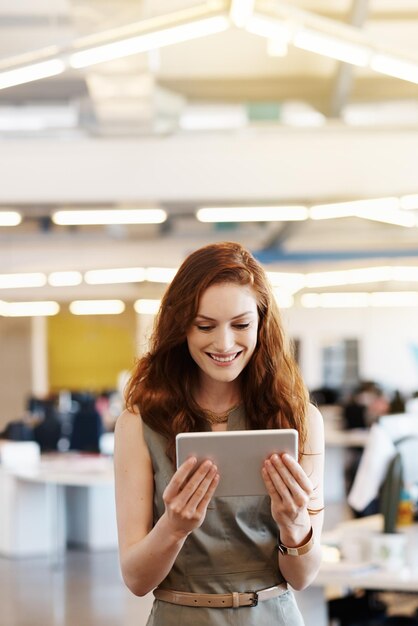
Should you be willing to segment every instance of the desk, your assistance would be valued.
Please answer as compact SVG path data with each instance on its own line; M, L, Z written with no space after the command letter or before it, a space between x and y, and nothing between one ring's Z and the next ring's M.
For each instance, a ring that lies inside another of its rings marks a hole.
M6 556L21 557L60 553L65 550L67 543L75 544L90 549L108 549L117 547L117 538L113 483L113 460L104 456L73 454L42 455L40 464L7 470L0 468L0 488L1 498L0 521L0 553Z
M388 571L378 568L361 570L361 564L357 566L353 564L351 571L346 568L343 562L330 565L324 562L321 566L319 573L312 586L305 591L296 594L300 608L307 624L313 623L317 626L327 626L326 611L325 587L340 588L345 592L354 589L359 589L389 591L418 592L418 525L413 525L402 530L408 535L408 561L406 566L398 571ZM383 527L383 519L381 514L342 523L335 530L323 533L322 544L335 546L339 544L344 533L354 531L369 533L380 532ZM316 621L311 621L312 612L316 612ZM321 617L320 607L324 607Z

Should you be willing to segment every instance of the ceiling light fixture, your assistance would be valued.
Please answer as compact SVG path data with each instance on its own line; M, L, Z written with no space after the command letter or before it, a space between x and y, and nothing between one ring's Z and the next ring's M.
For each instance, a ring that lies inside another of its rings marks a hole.
M43 317L56 315L60 309L59 303L52 301L35 301L33 302L0 302L0 315L7 317Z
M301 301L302 306L308 308L338 308L365 307L369 306L370 297L368 293L358 292L342 292L338 293L316 293L302 294Z
M418 83L418 63L390 55L381 53L373 54L370 64L371 69L377 72L414 83Z
M63 73L66 68L66 64L63 60L56 58L57 59L52 59L15 68L0 72L0 89L2 89L54 76Z
M199 38L224 31L228 28L229 22L225 16L218 15L192 21L136 36L90 48L70 55L69 62L71 67L78 69L132 55Z
M383 208L378 210L372 209L363 209L355 215L364 219L406 227L413 227L418 225L417 218L413 214L399 210L387 210Z
M301 295L301 303L303 307L310 308L353 308L376 307L414 307L418 306L418 292L414 291L402 291L398 292L342 292L320 293L310 293Z
M253 13L254 9L255 0L232 0L231 5L230 14L230 18L234 25L239 28L242 28L246 26Z
M241 207L202 207L196 213L197 219L202 222L254 222L277 221L302 221L308 219L308 209L304 206L294 205L296 206L263 206Z
M270 271L266 273L268 278L270 282L273 287L284 288L290 293L295 293L304 287L306 282L305 275L301 273L294 273L276 272Z
M70 303L69 308L71 313L75 315L93 315L116 314L121 314L125 309L125 305L123 301L114 299L116 300L77 300Z
M371 49L364 45L345 40L317 31L301 28L294 33L293 40L293 44L298 48L325 56L357 66L364 67L368 64L371 54Z
M166 283L170 283L174 277L178 270L178 268L151 267L150 267L145 270L145 280L149 282Z
M401 291L399 292L375 292L370 294L370 305L376 307L401 307L418 306L418 291Z
M360 268L356 269L325 272L308 273L305 275L306 287L312 288L315 287L340 286L352 284L360 284L365 283L386 281L392 279L392 268L385 266L378 266L376 267Z
M161 301L157 299L139 299L134 303L134 307L135 311L139 314L153 315L157 314L160 307Z
M354 213L350 203L340 202L342 203L337 203L318 205L314 205L309 208L309 215L310 219L317 220L336 219L346 217L352 217Z
M314 220L331 219L346 217L357 217L407 227L411 227L417 225L416 217L407 213L400 209L401 203L400 199L395 197L385 197L387 198L368 199L345 202L317 205L313 205L309 210L309 217Z
M41 287L45 285L47 281L45 274L41 273L17 273L13 274L0 274L0 289L28 288L35 287Z
M0 210L0 227L12 227L18 225L22 222L22 216L18 212L14 211L4 211Z
M245 26L246 31L260 36L270 40L281 40L283 39L287 41L290 39L290 31L286 23L273 19L259 15L253 15Z
M87 209L83 210L64 210L55 212L52 216L52 221L58 225L99 225L122 224L155 224L162 223L167 219L167 215L165 211L161 209L99 209L92 210Z
M405 195L400 198L400 205L403 210L413 210L418 209L418 194L408 194L410 195Z
M48 276L48 283L52 286L56 287L63 286L73 286L81 284L82 280L82 274L77 271L59 271L53 272Z

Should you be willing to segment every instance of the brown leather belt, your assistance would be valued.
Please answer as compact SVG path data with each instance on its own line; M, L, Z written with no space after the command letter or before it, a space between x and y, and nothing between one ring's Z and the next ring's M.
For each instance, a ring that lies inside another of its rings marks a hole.
M175 604L192 607L225 608L256 607L259 602L280 596L288 590L287 583L280 583L280 584L257 591L239 592L235 592L223 594L205 594L186 592L182 592L158 588L153 591L154 595L156 599Z

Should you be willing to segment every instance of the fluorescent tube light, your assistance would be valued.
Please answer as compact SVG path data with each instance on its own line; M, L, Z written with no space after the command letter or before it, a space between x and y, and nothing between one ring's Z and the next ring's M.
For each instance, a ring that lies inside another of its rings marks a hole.
M52 59L50 60L36 63L0 72L0 89L8 88L9 87L34 81L45 78L57 75L63 72L66 68L64 61L57 59Z
M357 216L365 219L407 227L413 227L417 225L417 220L415 215L401 210L369 209L363 209L357 213Z
M134 307L135 311L139 314L143 314L154 315L158 312L161 302L160 300L156 299L139 299L134 303Z
M18 225L21 223L22 219L21 215L15 211L0 211L0 227L10 227Z
M55 212L52 216L52 221L58 225L98 225L121 224L137 224L160 223L164 222L167 218L166 212L161 209L114 209L94 210L87 209L83 210L64 210Z
M245 26L246 30L249 32L273 41L277 40L281 41L288 42L290 38L290 33L289 29L285 23L276 20L254 14Z
M334 37L317 31L309 30L303 28L296 31L293 39L293 43L296 47L325 56L354 65L363 67L368 65L371 53L371 50L366 46Z
M359 268L356 269L327 272L309 273L305 275L305 285L310 288L343 285L391 281L406 282L418 282L418 267L414 266L377 266L373 267Z
M370 293L364 292L319 293L302 294L301 301L302 306L309 308L316 308L320 307L325 308L361 308L369 306L376 307L414 307L418 306L418 292L406 291L399 292L374 292Z
M15 274L0 274L0 289L20 288L39 287L43 286L47 283L46 275L42 273L17 273Z
M376 307L399 307L418 306L418 292L414 291L402 291L400 292L375 292L370 294L370 305Z
M48 276L48 283L52 286L72 286L81 284L82 280L82 274L77 271L59 271L53 272Z
M34 302L2 302L0 308L0 315L7 317L31 317L38 316L42 317L55 315L59 312L60 308L57 302L51 301L36 301Z
M231 207L200 208L196 214L198 220L202 222L241 222L286 221L302 221L308 219L308 211L305 206L275 206Z
M293 294L301 289L305 286L305 275L301 273L270 272L266 272L268 278L273 287L285 288L288 292Z
M391 272L391 280L395 280L401 282L414 282L418 281L418 267L414 266L396 266L390 268Z
M363 212L373 208L376 212L385 210L388 211L394 211L399 209L399 199L394 197L385 197L387 198L367 199L334 203L321 204L310 206L309 213L310 218L316 220L355 216L361 217Z
M124 268L108 269L87 271L84 276L85 282L89 284L103 284L122 283L141 282L145 280L145 269L140 267L136 268Z
M177 272L177 268L152 267L150 267L145 270L145 280L150 282L165 283L170 283L174 277Z
M405 195L400 198L400 205L403 210L413 210L418 209L418 194L408 194L410 195Z
M80 300L71 302L69 306L70 312L75 315L91 315L114 314L121 314L125 309L125 304L120 300Z
M384 281L392 279L392 268L383 266L379 267L360 268L356 269L335 271L329 272L309 273L305 275L306 286L310 288L315 287L320 287L355 284Z
M370 62L370 67L375 71L404 80L409 82L418 83L418 63L391 56L391 55L377 53L373 56Z
M230 17L232 22L239 28L245 27L248 21L251 17L254 9L255 0L232 0L230 12Z
M190 40L221 32L227 29L230 24L225 16L213 16L204 19L192 21L187 23L132 37L111 43L98 46L74 53L70 57L69 62L72 67L77 69L143 52Z
M343 292L339 293L317 293L303 294L301 297L301 305L307 308L354 308L361 307L361 308L369 306L370 294L361 292Z
M340 203L335 203L315 205L309 208L309 217L314 220L336 219L344 217L351 217L355 214L351 202L342 202Z

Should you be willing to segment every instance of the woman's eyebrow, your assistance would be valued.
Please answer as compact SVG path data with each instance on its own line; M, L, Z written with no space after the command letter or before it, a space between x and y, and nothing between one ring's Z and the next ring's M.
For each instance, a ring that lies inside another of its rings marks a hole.
M243 317L247 315L252 315L253 313L253 311L248 311L243 313L242 313L231 318L233 320ZM199 318L204 319L208 321L217 321L217 320L208 316L206 316L202 314L197 314L196 318Z

